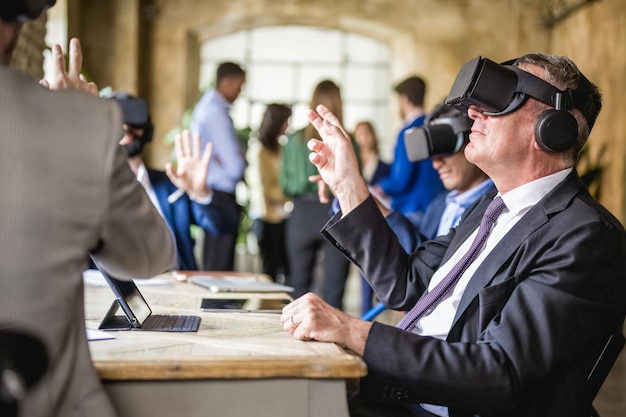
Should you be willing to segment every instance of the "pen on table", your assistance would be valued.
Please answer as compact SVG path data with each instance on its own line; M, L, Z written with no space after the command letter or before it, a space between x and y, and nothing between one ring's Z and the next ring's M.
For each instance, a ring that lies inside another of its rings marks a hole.
M184 191L178 188L175 191L169 195L167 199L168 203L172 204L178 200L179 198L183 196L184 192Z

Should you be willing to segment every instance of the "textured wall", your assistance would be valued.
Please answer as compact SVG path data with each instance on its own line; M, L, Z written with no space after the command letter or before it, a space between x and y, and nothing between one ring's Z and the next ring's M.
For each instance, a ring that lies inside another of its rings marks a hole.
M158 137L178 123L183 110L193 104L197 98L197 44L205 39L253 27L272 25L313 25L351 31L386 42L390 46L392 57L392 79L399 80L411 73L417 73L426 78L429 84L426 106L430 107L445 96L460 65L468 59L480 53L496 59L505 59L530 49L546 49L550 33L538 25L539 1L496 1L492 0L448 1L433 0L414 2L391 0L344 0L340 2L312 0L287 1L263 0L156 0L152 2L142 2L139 14L145 47L140 52L140 61L146 63L145 71L140 74L140 94L150 98ZM96 0L84 0L83 22L94 20L98 15L98 31L86 31L80 36L94 39L89 41L98 52L98 69L104 84L112 84L117 75L111 64L102 65L104 59L113 58L115 54L103 43L120 44L112 41L106 30L112 19L102 22L103 9L109 7L114 14L117 8ZM161 164L168 155L154 144L152 158L155 164ZM94 27L91 23L83 27Z
M43 52L46 47L44 40L46 31L45 26L46 20L46 16L44 15L35 21L25 24L22 30L12 57L10 65L27 73L35 79L40 80L43 76L43 65L44 59Z

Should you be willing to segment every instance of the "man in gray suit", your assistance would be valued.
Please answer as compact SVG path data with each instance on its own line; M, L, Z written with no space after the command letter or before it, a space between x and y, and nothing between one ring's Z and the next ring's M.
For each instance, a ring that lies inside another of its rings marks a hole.
M281 317L285 329L297 338L336 342L361 355L368 366L368 376L360 381L360 398L351 402L352 415L389 416L445 416L456 417L499 416L588 417L592 411L587 376L607 339L623 322L626 309L626 234L620 222L592 198L573 167L601 108L601 95L568 58L542 54L529 54L501 65L480 56L463 65L446 101L450 105L464 107L474 121L464 155L493 179L499 195L487 195L466 211L458 227L406 254L382 217L360 176L349 138L330 111L321 106L308 115L324 140L310 140L311 160L339 200L343 211L329 221L322 233L361 269L385 304L391 308L409 311L397 327L361 321L330 307L310 293L286 306Z
M59 44L53 47L54 72L46 83L48 90L25 75L7 67L23 21L37 16L55 1L14 0L0 4L0 55L5 65L0 65L0 257L0 330L19 330L43 341L50 360L42 380L29 391L21 404L20 415L29 417L50 416L113 417L115 413L101 385L91 361L85 333L82 272L89 266L89 254L111 274L120 279L153 277L169 268L175 263L175 248L168 228L131 172L122 148L117 144L123 135L121 111L115 103L86 93L97 93L97 86L85 82L80 75L82 57L79 43L75 38L70 42L69 69L65 71L65 60ZM70 88L63 91L49 91L60 88Z

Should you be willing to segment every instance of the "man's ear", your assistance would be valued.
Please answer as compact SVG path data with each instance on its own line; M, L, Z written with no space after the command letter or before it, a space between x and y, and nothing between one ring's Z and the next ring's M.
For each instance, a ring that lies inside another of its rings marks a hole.
M544 151L546 150L542 148L536 140L533 140L533 148L536 150L540 151Z

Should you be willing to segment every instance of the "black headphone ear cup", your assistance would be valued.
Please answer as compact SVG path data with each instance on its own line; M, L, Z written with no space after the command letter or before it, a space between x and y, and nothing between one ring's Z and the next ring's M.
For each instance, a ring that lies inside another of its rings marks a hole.
M576 141L578 134L578 125L574 116L569 112L564 110L548 109L541 114L535 125L535 138L540 147L545 150L555 152L561 152L573 146Z

